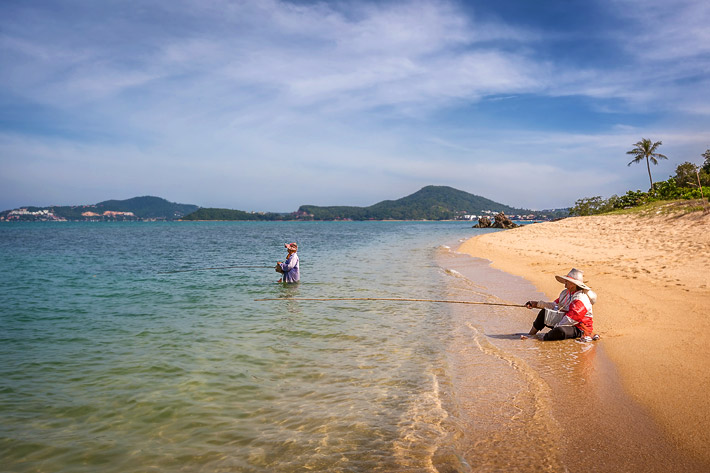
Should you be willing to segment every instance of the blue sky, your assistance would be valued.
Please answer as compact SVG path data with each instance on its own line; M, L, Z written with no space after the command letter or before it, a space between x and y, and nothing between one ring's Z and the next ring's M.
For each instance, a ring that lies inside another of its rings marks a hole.
M176 202L244 210L293 211L300 205L366 205L411 194L427 184L446 185L514 206L537 209L571 206L580 197L619 194L649 187L645 165L628 165L627 151L641 138L664 141L660 150L670 158L651 169L655 180L667 179L683 161L702 163L701 154L710 147L710 2L698 0L634 0L358 1L314 2L198 0L144 1L3 1L0 5L0 210L26 205L73 205L152 194Z

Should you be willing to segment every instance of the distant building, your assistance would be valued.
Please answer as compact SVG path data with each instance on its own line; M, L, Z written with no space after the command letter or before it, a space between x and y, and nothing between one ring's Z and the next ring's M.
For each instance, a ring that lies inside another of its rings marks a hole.
M119 217L130 217L134 218L135 214L132 212L109 211L106 211L102 213L104 217L114 218Z

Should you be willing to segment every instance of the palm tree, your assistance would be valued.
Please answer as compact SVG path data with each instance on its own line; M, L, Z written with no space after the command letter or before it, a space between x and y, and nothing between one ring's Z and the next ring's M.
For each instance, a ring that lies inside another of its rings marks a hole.
M625 153L634 156L634 159L627 164L629 166L634 163L638 163L645 158L652 190L654 189L654 184L652 180L650 168L650 162L657 166L658 162L658 159L669 159L664 155L656 152L657 148L662 145L661 141L653 143L650 139L642 138L642 140L634 144L635 148Z

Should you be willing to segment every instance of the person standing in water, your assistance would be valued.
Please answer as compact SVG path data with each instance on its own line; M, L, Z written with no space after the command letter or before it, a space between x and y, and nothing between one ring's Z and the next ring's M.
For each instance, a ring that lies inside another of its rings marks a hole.
M283 274L283 277L277 282L292 283L300 281L300 274L299 259L297 254L298 246L296 243L288 243L284 245L288 252L285 262L277 262L276 267L276 271Z

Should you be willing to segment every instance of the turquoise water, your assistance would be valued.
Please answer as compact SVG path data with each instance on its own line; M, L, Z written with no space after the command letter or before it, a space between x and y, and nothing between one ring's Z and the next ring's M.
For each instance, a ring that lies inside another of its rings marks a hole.
M445 350L451 317L443 305L382 302L298 302L293 297L400 297L441 299L445 294L447 274L434 260L442 245L459 241L477 232L466 223L403 222L181 223L41 223L0 225L2 311L0 319L0 455L9 471L257 471L430 471L436 451L450 440L449 416L441 406L440 383L447 375ZM159 274L164 271L239 265L271 265L285 257L284 242L298 241L303 283L289 287L275 283L279 275L272 269L244 268ZM259 298L283 298L274 302L254 302Z

